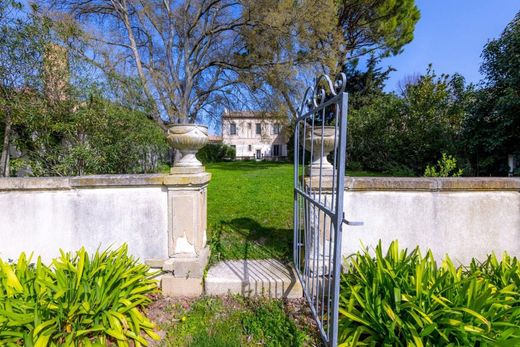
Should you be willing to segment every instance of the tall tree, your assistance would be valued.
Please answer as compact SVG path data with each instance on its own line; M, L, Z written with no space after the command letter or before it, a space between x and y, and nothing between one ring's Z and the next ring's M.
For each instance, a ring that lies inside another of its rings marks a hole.
M347 59L356 58L369 52L382 56L396 53L413 38L413 29L420 15L413 1L369 0L357 1L335 0L192 0L168 1L150 0L49 0L53 7L66 12L78 20L89 35L90 45L83 53L87 53L92 61L111 76L116 76L128 86L138 87L143 91L140 104L149 110L150 115L158 122L183 118L193 119L204 114L218 113L222 106L232 107L246 99L245 104L269 104L274 108L284 108L295 116L302 87L309 84L308 80L318 72L337 73Z
M391 0L334 0L329 2L321 1L294 8L295 14L292 18L283 11L259 11L260 14L278 20L285 17L287 23L303 23L304 30L299 32L308 33L308 37L302 37L296 45L288 45L265 33L270 31L263 28L258 29L261 44L257 44L255 39L254 49L261 54L274 51L284 57L293 56L291 67L277 65L272 68L253 71L255 86L263 84L267 94L280 106L285 106L294 117L299 104L302 91L312 83L312 79L319 73L327 73L333 75L341 71L351 73L355 70L361 57L370 55L369 62L377 63L381 58L401 53L403 47L413 39L413 33L420 14L414 0L395 1ZM291 26L286 24L285 27L291 36ZM275 26L277 34L282 30ZM375 65L366 69L376 69ZM290 54L292 47L294 52Z
M89 45L82 53L111 76L115 76L129 85L134 78L138 81L137 87L143 91L141 106L148 110L150 116L163 126L165 121L173 121L180 118L188 118L195 119L201 110L210 111L212 106L219 102L218 94L235 83L236 56L242 48L239 39L238 28L250 24L247 16L242 16L243 8L239 2L231 0L206 1L202 0L178 2L173 1L104 0L70 1L51 1L59 9L71 15L83 25Z
M381 96L384 92L385 84L391 72L396 70L390 66L384 69L378 65L381 59L371 55L366 64L366 70L360 70L355 62L349 62L343 66L346 70L342 71L346 74L347 80L346 90L349 94L349 109L358 109L371 103L373 99Z
M400 53L404 45L412 41L415 26L420 17L420 13L413 0L337 0L338 6L338 25L341 29L345 40L342 50L344 54L344 63L367 54L373 54L379 57L384 57Z
M24 109L31 109L31 104L34 100L34 94L41 90L41 73L43 48L41 32L45 31L40 22L34 20L32 13L24 13L21 2L10 0L0 0L0 119L2 123L0 129L2 134L0 162L0 176L9 176L10 151L13 141L13 125L25 114Z
M473 95L474 100L465 124L465 135L468 153L475 175L504 175L508 173L507 155L516 155L520 160L520 11L507 26L499 38L491 41L486 45L482 53L483 61L481 68L486 77L483 88Z
M259 1L218 0L151 1L132 0L51 0L51 9L63 11L71 16L81 24L90 45L80 52L109 75L128 85L132 85L131 81L138 81L137 87L143 91L140 103L159 124L183 118L194 120L204 114L211 114L238 101L243 93L254 83L247 85L244 71L269 71L262 75L267 76L274 68L293 65L296 54L303 55L304 50L310 47L299 43L298 36L310 37L317 32L315 27L298 19L294 5L308 10L307 4L325 3L332 4L331 0L310 1L306 0L300 2L263 0ZM327 34L327 27L323 26L317 38ZM265 36L263 41L258 40L258 30ZM266 49L261 52L253 47L260 46ZM274 44L281 49L276 50L269 46ZM303 34L308 28L310 33ZM291 43L293 48L287 49ZM311 18L309 14L304 18Z
M252 68L242 71L241 76L254 93L254 97L266 96L267 108L282 110L282 114L296 116L302 91L309 86L309 81L318 73L328 72L333 74L338 72L338 63L341 59L340 50L342 43L342 36L336 25L338 8L335 0L304 1L282 0L251 1L251 15L257 25L247 27L243 30L247 46L243 59L249 62ZM268 61L274 64L254 65L254 61Z

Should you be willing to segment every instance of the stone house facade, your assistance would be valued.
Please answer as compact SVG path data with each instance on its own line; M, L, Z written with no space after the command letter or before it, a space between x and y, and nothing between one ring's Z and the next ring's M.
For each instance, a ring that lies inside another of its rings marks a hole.
M265 112L237 111L230 111L226 110L222 118L222 142L227 145L232 146L236 151L236 159L243 159L270 160L287 160L287 144L288 140L287 127L287 120L279 117L275 117Z

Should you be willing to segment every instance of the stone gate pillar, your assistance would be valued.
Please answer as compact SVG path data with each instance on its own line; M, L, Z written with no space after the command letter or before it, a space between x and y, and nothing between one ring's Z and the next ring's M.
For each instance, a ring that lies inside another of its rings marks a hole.
M168 139L174 148L181 152L182 156L174 165L169 176L172 184L166 184L168 204L168 251L169 259L162 264L162 269L165 273L161 280L161 286L164 295L177 296L197 296L203 293L203 276L209 257L209 249L207 245L207 187L212 175L208 173L194 155L208 142L207 126L192 124L175 124L169 128Z
M168 204L168 247L169 259L163 262L162 269L166 273L162 276L161 285L164 295L177 296L197 296L203 293L202 280L209 256L209 249L207 245L207 187L212 175L204 172L193 174L172 174L168 176L172 184L166 185Z

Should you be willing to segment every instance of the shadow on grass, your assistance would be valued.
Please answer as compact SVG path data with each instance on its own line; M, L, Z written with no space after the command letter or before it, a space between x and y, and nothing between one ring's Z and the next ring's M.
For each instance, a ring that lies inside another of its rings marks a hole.
M231 220L232 221L222 221L212 229L210 239L210 244L212 255L212 263L221 260L250 259L277 259L281 261L290 261L292 253L292 243L293 231L289 229L283 229L271 228L263 226L253 219L244 217Z
M259 170L266 169L278 166L289 163L285 162L281 162L259 161L255 161L252 160L248 161L238 161L226 162L212 163L208 165L209 168L214 169L232 171L238 171Z

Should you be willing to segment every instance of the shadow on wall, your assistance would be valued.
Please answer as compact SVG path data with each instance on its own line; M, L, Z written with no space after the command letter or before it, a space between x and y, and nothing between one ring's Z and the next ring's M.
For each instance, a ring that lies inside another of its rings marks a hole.
M264 227L254 219L244 217L231 220L232 221L222 221L212 229L212 235L210 235L210 242L212 263L221 260L248 259L277 259L283 261L290 261L292 253L292 245L293 231L289 229L280 229Z

